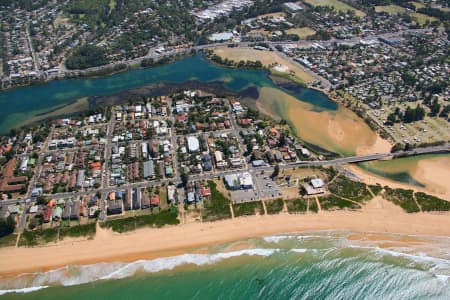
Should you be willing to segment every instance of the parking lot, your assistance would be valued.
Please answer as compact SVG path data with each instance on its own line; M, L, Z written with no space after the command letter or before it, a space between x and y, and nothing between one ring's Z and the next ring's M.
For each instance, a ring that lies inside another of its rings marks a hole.
M254 184L252 189L245 189L233 191L230 192L233 203L242 203L263 200L261 199L266 199L277 198L281 196L281 193L279 188L274 181L269 178L271 177L260 175L253 176Z
M242 203L256 201L261 200L258 198L258 194L257 191L253 188L254 189L249 189L233 191L231 192L231 196L233 203Z
M277 185L269 176L257 175L254 177L255 181L255 186L259 194L260 199L276 198L281 196L281 193L278 186Z

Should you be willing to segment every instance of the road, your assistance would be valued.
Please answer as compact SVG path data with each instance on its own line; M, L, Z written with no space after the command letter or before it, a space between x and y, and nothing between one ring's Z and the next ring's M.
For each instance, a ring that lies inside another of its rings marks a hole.
M101 70L108 69L120 64L125 64L128 66L138 65L145 59L152 59L157 60L167 56L185 53L188 53L193 50L197 51L207 49L234 44L240 47L250 47L256 43L254 42L239 42L235 43L229 42L221 42L223 43L218 43L195 46L188 48L177 49L160 54L154 51L164 45L154 46L154 50L150 49L147 55L137 58L125 61L120 61L97 67L81 70L64 71L63 74L58 74L47 77L50 79L62 76L60 75L72 76L83 75L96 72ZM411 29L393 33L385 33L372 35L361 37L357 37L350 39L333 39L326 41L318 40L280 41L282 42L265 41L263 42L273 47L279 45L300 44L311 45L317 43L326 46L330 46L336 43L359 43L362 39L367 40L372 40L380 38L385 38L387 39L400 36L405 33L426 33L432 31L429 29Z
M357 163L376 160L381 160L389 158L395 159L401 157L412 156L435 153L450 153L450 144L448 143L440 146L433 146L392 153L382 153L370 155L356 156L335 159L333 160L311 161L300 161L283 164L279 164L280 169L286 169L298 167L325 166L330 165L338 165L352 163ZM177 184L181 182L179 179L175 178L152 181L145 181L136 183L132 183L120 186L109 187L105 187L95 190L84 191L68 193L50 194L48 196L56 198L82 196L94 194L99 191L102 193L109 193L114 191L125 190L130 188L154 186L171 183ZM245 171L244 169L235 169L200 175L195 175L191 176L192 179L197 180L205 179L206 180L215 178L227 174ZM274 166L253 167L248 164L248 169L256 171L272 171ZM9 199L1 202L1 204L7 204L24 203L26 199Z

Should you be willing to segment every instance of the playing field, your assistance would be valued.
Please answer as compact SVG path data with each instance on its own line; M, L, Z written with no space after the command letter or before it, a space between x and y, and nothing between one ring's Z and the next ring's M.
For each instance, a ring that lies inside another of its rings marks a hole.
M242 60L246 61L247 60L252 61L259 60L263 65L272 69L277 66L280 67L275 70L282 71L287 74L291 74L298 78L303 82L307 84L313 81L313 77L308 73L299 65L290 61L285 58L280 56L274 51L262 51L256 50L252 48L243 48L239 47L235 48L223 47L219 47L214 49L214 53L221 57L238 62Z
M428 19L430 21L428 22L438 21L438 19L434 17L429 16L424 14L418 13L412 13L411 15L420 25L424 25Z
M385 12L389 14L396 14L406 12L406 9L402 7L395 5L386 5L384 6L375 6L375 11L378 12Z
M303 27L301 28L292 28L285 31L288 34L294 34L298 35L301 39L304 39L308 37L309 36L314 35L316 31L308 27Z
M417 1L411 1L413 2L409 2L416 7L416 9L422 8L425 7L425 4L422 3Z
M347 4L337 0L305 0L303 1L307 3L314 6L328 6L333 7L337 10L346 12L346 11L350 10L354 11L356 15L361 17L366 15L365 13Z

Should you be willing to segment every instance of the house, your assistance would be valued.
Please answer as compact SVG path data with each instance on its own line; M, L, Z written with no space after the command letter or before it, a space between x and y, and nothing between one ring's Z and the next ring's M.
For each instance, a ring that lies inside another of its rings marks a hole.
M61 220L62 216L63 210L61 207L57 206L56 206L53 212L53 213L52 217L53 221L57 221Z
M107 208L107 215L111 215L120 214L122 213L122 208L123 204L122 200L117 200L113 201L110 201Z
M157 194L155 194L151 199L150 203L152 207L156 207L160 205L160 196Z
M168 202L172 204L176 203L175 193L176 191L176 187L173 185L169 185L168 184L167 189Z

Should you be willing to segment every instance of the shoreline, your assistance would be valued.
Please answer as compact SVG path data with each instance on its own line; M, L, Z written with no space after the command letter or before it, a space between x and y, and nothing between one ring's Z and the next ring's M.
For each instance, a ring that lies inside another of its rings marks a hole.
M125 262L171 256L193 251L197 248L215 244L220 244L269 235L318 231L326 230L341 231L348 231L362 233L385 233L407 235L420 235L450 237L450 213L423 213L409 214L405 213L398 207L377 196L373 201L360 211L341 211L323 212L316 214L291 214L283 213L275 215L243 217L213 222L199 223L192 223L175 226L170 226L158 229L150 228L145 228L124 234L117 234L108 229L98 228L94 240L66 240L56 244L32 248L18 247L8 247L0 249L0 278L14 277L24 273L31 273L47 271L64 267L70 265L81 265L98 263Z

